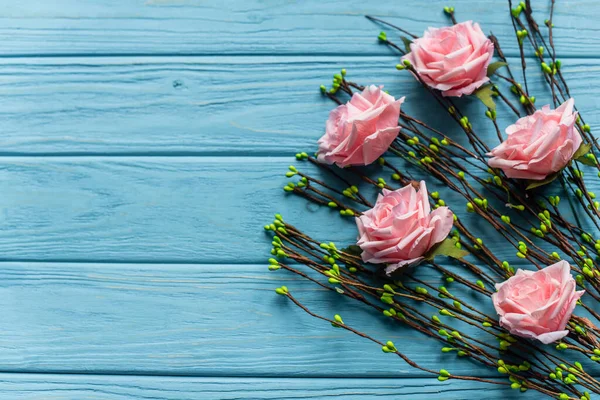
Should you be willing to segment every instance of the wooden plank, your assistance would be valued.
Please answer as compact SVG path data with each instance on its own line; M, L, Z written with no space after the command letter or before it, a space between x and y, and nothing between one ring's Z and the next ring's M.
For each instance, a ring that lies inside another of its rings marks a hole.
M269 255L270 243L262 227L273 220L273 215L279 211L290 222L320 240L334 240L343 247L356 241L356 228L353 218L340 218L338 211L308 203L305 199L285 193L281 188L290 180L283 176L292 160L287 157L141 157L131 158L109 157L52 157L48 158L6 157L0 159L0 217L0 261L82 261L220 263L263 263ZM438 190L449 206L466 222L477 222L477 217L466 212L465 199L430 180L429 191ZM487 225L473 223L473 232L486 238L488 244L501 258L514 259L514 249L507 249L502 240L495 243ZM306 161L296 165L307 173L321 175ZM374 200L375 194L368 186L355 180L364 193ZM374 167L370 170L373 177L390 175ZM598 191L598 182L592 181L589 189Z
M90 373L213 376L348 378L355 377L431 377L410 367L397 357L383 353L377 345L311 317L274 292L274 288L283 284L312 310L327 317L339 312L347 323L384 341L393 340L401 351L423 366L435 369L444 368L457 375L498 377L495 370L480 368L452 353L441 353L442 344L391 321L373 311L284 271L271 272L263 265L101 264L59 263L0 263L0 308L4 311L0 327L0 372ZM494 316L490 300L451 284L447 287L458 297L478 304L479 309ZM449 321L454 328L494 344L495 339L472 327ZM419 278L435 286L442 282L437 273L424 266L417 271ZM596 370L586 362L586 371L592 373ZM4 391L0 376L0 394ZM427 384L434 385L435 376Z
M350 78L362 83L384 84L393 95L408 97L402 109L460 138L465 136L457 125L449 120L425 90L418 87L413 78L394 69L397 59L393 57L302 56L298 57L154 57L2 59L0 63L0 114L3 124L0 146L0 155L88 155L92 154L147 155L292 155L301 150L313 152L333 103L322 96L317 88L343 67L348 69ZM594 127L599 125L597 92L600 87L599 67L594 59L565 60L563 70L586 121ZM460 100L478 132L489 135L490 143L497 143L491 124L483 115L485 109L476 98ZM550 94L537 68L532 68L529 86L540 106L550 101ZM498 106L498 123L503 129L516 119L504 104Z
M486 400L503 400L513 396L510 388L486 385L480 383L460 381L440 383L432 379L306 379L262 378L199 378L177 377L103 376L91 376L39 374L0 374L0 399L15 400L91 400L196 400L200 398L205 400L270 399L284 400L347 399L375 400L383 397L406 400L430 400L434 398L442 398L446 400L459 400L481 398L483 391ZM519 399L526 400L540 398L532 391L518 395Z
M386 51L377 47L376 36L381 28L365 19L366 14L383 17L419 35L428 27L448 25L449 21L443 14L443 7L448 5L446 0L387 2L367 2L360 0L305 1L299 2L278 1L267 4L259 0L234 1L168 0L141 0L133 1L101 0L92 4L69 0L46 2L27 0L16 2L3 1L0 10L0 37L3 55L144 54L353 54L379 54ZM572 0L568 2L557 2L554 34L559 56L600 55L600 46L596 40L598 29L595 19L590 16L599 14L598 3L590 0ZM507 0L491 4L469 0L456 0L451 3L455 6L458 20L475 20L480 22L485 32L494 32L500 39L508 54L519 55L509 17ZM536 17L541 25L549 14L549 1L535 0L534 4Z

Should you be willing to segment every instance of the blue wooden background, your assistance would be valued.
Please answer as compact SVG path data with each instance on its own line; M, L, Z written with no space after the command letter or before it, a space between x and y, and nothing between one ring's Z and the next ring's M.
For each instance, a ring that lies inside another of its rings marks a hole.
M374 317L284 273L268 273L266 263L269 246L261 227L278 211L313 235L350 242L355 235L351 225L299 199L285 199L283 174L297 151L313 151L331 106L317 91L343 66L357 82L384 84L395 96L407 95L404 109L436 123L436 114L426 94L406 75L394 70L398 58L375 40L380 28L363 18L364 13L384 17L418 34L429 26L447 25L442 6L455 5L458 20L474 19L498 37L512 62L519 56L504 1L456 0L414 0L367 2L363 0L247 0L225 1L179 0L25 0L1 1L0 11L0 399L322 399L326 398L473 399L539 398L535 393L518 396L509 390L469 383L436 381L391 358L372 345L308 317L273 294L273 288L285 283L314 309L327 315L338 312L370 333L383 333L422 365L464 375L495 376L491 372L441 353L437 344ZM563 69L579 107L593 128L598 126L600 4L594 0L557 1L555 39ZM529 85L540 103L549 99L536 67ZM534 1L539 21L546 18L550 0ZM498 111L501 127L510 123L509 113ZM470 114L475 126L484 120Z

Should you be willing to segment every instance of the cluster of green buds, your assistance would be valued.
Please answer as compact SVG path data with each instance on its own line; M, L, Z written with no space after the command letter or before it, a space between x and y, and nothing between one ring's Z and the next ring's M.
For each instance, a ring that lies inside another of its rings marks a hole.
M439 286L438 289L438 297L441 298L448 298L453 296L451 294L445 286ZM450 283L454 282L454 278L447 276L446 279L447 282Z
M289 292L287 287L286 286L282 286L280 287L275 289L275 292L280 295L287 295Z
M406 59L402 61L402 64L397 64L396 67L397 70L403 70L411 67L411 64L409 60L407 59ZM387 37L383 40L380 38L381 41L387 41Z
M320 88L321 92L324 93L328 92L331 94L336 94L339 89L343 81L346 74L346 69L342 69L340 73L337 73L333 75L332 87L328 90L327 89L325 85L321 85Z
M269 261L268 269L271 271L275 271L280 269L281 267L279 264L278 260L277 260L273 258L269 258L268 263Z
M447 370L443 369L442 368L439 372L438 380L440 381L444 381L448 380L451 376L449 372Z
M539 229L536 229L536 232L534 232L537 236L544 237L539 235L537 231L540 231L540 233L545 234L552 228L552 225L550 213L547 209L542 212L538 213L538 219L540 220L540 224ZM557 205L560 200L560 199L558 197Z
M576 178L580 179L583 178L584 174L581 170L577 169L573 169L573 174ZM578 196L581 197L580 193Z
M518 252L516 253L517 257L522 258L526 258L528 250L527 244L522 241L519 241L518 244Z
M381 290L382 290L382 294L381 295L380 300L384 303L391 305L394 303L394 295L396 294L395 289L399 288L396 285L392 284L385 284Z
M386 185L387 184L385 180L383 180L385 179L380 177L378 178L377 179L377 186L380 188L384 188Z
M568 347L568 345L562 342L560 342L554 347L558 350L566 350Z
M524 392L528 389L527 388L525 380L521 381L518 379L513 375L509 375L509 379L511 383L511 388L515 390L521 390L519 391Z
M474 198L473 201L480 209L487 210L488 206L488 200L484 198L482 199L478 198Z
M466 130L471 130L472 128L472 126L467 116L463 116L459 121L460 125Z
M596 348L593 350L594 354L594 355L590 357L591 360L596 362L600 362L600 349Z
M295 154L296 159L300 161L308 159L308 154L305 152L300 152Z
M437 208L446 206L446 204L444 200L442 199L438 199L435 204L434 207L434 209L438 209Z
M355 216L355 215L354 211L350 209L345 209L347 210L340 210L340 215L343 216L351 217Z
M457 352L457 356L462 357L469 354L465 351L460 349L461 348L451 347L444 347L441 349L442 353L447 353L455 351Z
M452 231L451 232L450 237L455 243L455 247L460 249L462 246L460 242L460 232L459 234L458 230L454 230ZM454 278L448 277L447 276L446 281L450 283L454 281Z
M578 382L578 378L577 378L576 374L579 374L583 372L583 368L580 362L575 362L576 368L572 367L569 367L565 364L561 364L555 368L555 372L549 374L549 377L554 380L558 380L563 382L568 385L573 384Z
M382 351L385 353L396 353L397 351L397 350L393 342L391 341L387 341L385 345L382 346Z
M521 1L515 8L511 9L511 13L515 18L519 18L520 15L523 10L526 10L526 5L524 1Z
M288 256L287 255L281 247L282 247L282 243L280 238L278 237L280 236L274 236L273 239L272 244L273 248L271 250L271 254L280 258L284 258Z
M501 268L505 271L510 275L513 275L515 271L514 268L515 267L512 267L508 261L503 261L501 264Z
M278 257L283 258L287 257L286 253L282 250L282 243L281 239L277 234L287 235L288 233L286 229L281 214L276 214L273 222L264 226L265 231L272 231L276 234L273 236L271 254ZM278 263L271 261L277 261L273 259L269 259L269 265L276 265L276 267L269 267L270 270L279 269Z
M594 242L594 246L597 251L600 252L600 239L598 239Z
M383 311L383 315L387 317L397 317L403 320L406 320L406 318L404 314L398 311L395 308L391 307L393 308L385 309Z
M486 117L493 121L496 120L497 114L496 110L494 109L488 109L485 113Z
M293 192L296 186L297 185L293 182L288 182L283 188L284 191L290 193L288 192Z
M419 143L419 138L416 136L413 137L408 139L407 138L406 143L410 146L414 146Z
M445 6L443 9L446 14L451 15L455 12L455 8L451 6Z
M514 377L512 373L519 373L523 371L527 371L532 367L527 361L523 361L520 365L509 364L500 359L497 363L498 366L497 371L501 374L509 374L509 379L511 383L511 388L515 389L519 389L523 392L527 391L526 381L520 381Z
M522 104L531 103L529 104L534 104L536 100L535 96L526 97L525 95L521 95L519 99L520 103Z
M340 259L341 255L340 257L339 251L336 246L334 242L324 243L326 242L324 242L319 245L321 249L325 250L329 253L323 256L323 260L331 265L335 264L336 260Z
M432 157L426 156L422 158L418 161L422 164L430 164L434 161Z
M590 258L585 258L582 264L580 261L579 264L582 269L583 274L589 278L592 279L595 277L600 277L600 272L595 268L594 267L594 263L592 259Z
M332 263L331 269L328 270L324 272L329 278L328 280L330 284L337 284L341 283L341 275L339 267L335 262L333 265Z
M458 340L462 340L462 337L458 331L453 331L449 332L445 329L440 329L439 331L438 329L438 334L445 337L447 342L451 343L455 343L457 339Z
M521 46L524 40L528 35L528 31L525 29L521 30L517 30L516 34L519 42Z
M450 141L446 138L442 138L441 140L436 137L433 137L430 139L431 143L429 147L433 150L437 152L440 149L436 150L436 149L441 146L445 146L449 145ZM432 147L432 145L434 146L436 147Z
M516 86L514 85L513 84L510 88L511 92L517 95L519 95L522 91L522 86L519 82Z
M291 164L288 168L289 170L290 171L286 172L285 176L289 178L295 176L298 172L296 168L292 165Z
M544 73L550 75L555 75L558 71L559 70L561 65L561 61L559 60L555 60L557 61L552 61L549 66L546 62L541 62L541 68ZM543 46L539 48L543 49Z
M356 195L359 191L358 187L354 185L351 186L343 190L342 193L345 197L347 197L351 199L355 199L355 193Z
M486 182L490 183L492 182L496 185L500 187L503 187L503 183L501 177L497 175L495 171L493 169L489 168L488 167L487 171L491 176L492 177L486 179ZM524 210L524 206L517 206L511 205L512 208L516 208L520 210L520 211Z
M518 341L514 337L509 334L504 332L505 333L499 333L496 338L499 342L500 349L503 351L507 350L513 343L517 342Z
M586 332L584 328L576 323L572 321L569 321L569 325L577 334L581 336L585 336L586 334Z
M584 132L589 133L591 132L591 128L589 124L584 124L582 127L582 129Z
M544 53L545 50L543 46L539 46L537 50L535 50L534 54L538 57L542 57Z

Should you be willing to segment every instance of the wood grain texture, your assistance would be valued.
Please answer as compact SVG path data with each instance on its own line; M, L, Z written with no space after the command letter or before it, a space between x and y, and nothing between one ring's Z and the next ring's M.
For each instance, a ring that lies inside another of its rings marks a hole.
M3 44L2 51L3 55L162 54L269 54L351 54L374 55L386 51L376 47L376 36L381 28L365 19L366 14L383 17L419 35L429 26L442 26L450 23L442 10L448 3L444 0L389 2L367 2L359 0L307 1L290 1L278 0L266 2L260 0L209 2L198 0L139 0L131 1L105 0L93 2L82 2L75 0L59 0L48 2L27 0L17 2L3 1L0 10L0 38ZM598 3L593 0L573 0L566 2L558 2L555 17L555 36L560 56L600 55L600 46L597 41L598 27L595 19L588 16L598 14ZM507 54L518 55L517 43L511 28L507 1L479 2L471 0L456 0L451 3L456 9L458 20L472 19L479 22L485 32L494 32L501 40ZM537 19L541 24L548 16L549 0L533 0Z
M0 59L0 117L3 121L0 149L2 155L188 155L292 155L301 150L314 151L333 103L322 96L317 88L343 67L348 69L350 78L362 83L383 84L394 96L407 96L402 110L428 121L456 138L464 138L464 134L433 101L427 92L419 87L411 76L394 70L397 59L390 56L376 57L303 56L299 57L143 57ZM596 77L600 69L595 59L571 59L564 62L563 70L582 113L593 128L600 125L599 115L595 111L600 105L597 94L600 82ZM491 143L498 143L490 123L482 116L486 108L476 99L472 98L460 101L478 131L489 134ZM529 87L540 105L550 102L550 94L537 69L530 74ZM501 103L498 108L498 125L503 128L514 122L516 116Z
M306 173L324 176L308 162L298 163L289 157L85 157L49 157L45 158L5 157L0 159L0 216L0 261L67 261L201 263L262 263L269 257L270 242L262 227L273 220L273 215L279 212L290 222L319 240L335 241L343 247L356 241L356 226L352 218L341 218L337 211L311 203L300 197L287 194L281 188L290 180L284 177L288 165L295 164ZM464 222L476 221L476 217L466 211L464 198L431 180L428 189L439 191L446 202ZM516 260L514 249L507 248L487 225L471 224L474 234L482 236L501 259ZM369 186L354 179L355 183L373 200L377 197ZM373 166L368 172L374 177L390 175ZM598 190L598 182L591 182L590 190Z
M375 377L430 377L429 384L436 382L436 378L409 367L399 358L382 352L379 346L313 318L274 292L274 288L283 284L313 311L329 317L338 312L347 323L384 341L392 340L400 350L420 364L433 369L446 368L454 374L498 377L496 372L480 368L452 353L441 353L444 343L436 342L373 311L284 271L269 272L265 265L112 264L48 263L0 263L0 307L3 311L2 333L0 337L0 371L74 373L96 374L100 373L203 376L348 378ZM456 296L479 303L483 312L493 315L491 302L456 285L447 285ZM450 321L452 326L474 337L494 343L495 339L472 327ZM431 285L441 285L441 276L424 266L416 275ZM588 373L595 371L586 365Z
M209 400L267 399L286 400L322 400L327 399L374 400L384 398L390 398L403 400L426 399L462 400L479 398L489 400L506 400L513 399L526 400L537 399L536 394L531 392L522 394L507 388L460 381L442 383L429 379L339 379L232 378L149 377L131 376L89 376L40 374L0 374L0 399L13 400Z
M283 272L269 273L265 266L269 245L261 227L276 211L315 236L347 244L355 238L354 224L297 198L287 199L281 189L290 156L299 150L313 150L331 106L317 91L341 67L362 83L383 83L394 95L408 95L404 110L444 128L448 122L425 105L433 104L408 75L393 71L398 58L375 41L380 27L362 18L367 13L385 17L416 33L448 22L441 10L447 1L366 2L357 0L301 1L102 0L89 3L75 0L0 2L0 117L3 121L0 142L0 295L0 399L170 399L373 399L377 398L422 399L538 399L539 395L466 382L440 382L422 375L367 342L314 320L273 293L273 288L284 283L314 310L328 316L340 312L346 321L395 344L418 362L433 369L442 366L456 374L497 375L438 349L442 346ZM597 2L590 0L558 1L555 36L564 71L587 122L598 127L598 78ZM507 55L518 55L505 4L454 0L459 20L475 19L499 37ZM475 127L484 127L483 107L476 101L462 100ZM541 105L549 98L534 64L530 87ZM441 189L445 201L465 220L464 201ZM512 251L489 239L499 258L515 259ZM436 286L440 277L423 267L419 277ZM544 20L549 1L534 1L538 19ZM506 108L499 107L500 126L513 122ZM492 237L489 228L477 226L482 237Z

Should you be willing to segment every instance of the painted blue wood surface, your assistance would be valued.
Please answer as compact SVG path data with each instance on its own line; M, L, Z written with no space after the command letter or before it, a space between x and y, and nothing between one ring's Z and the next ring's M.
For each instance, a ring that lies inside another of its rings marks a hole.
M415 34L420 34L429 26L438 26L447 22L442 10L449 4L446 0L405 0L401 2L385 1L343 0L320 1L252 0L215 1L191 0L104 0L89 2L74 0L55 0L48 2L31 0L14 2L3 0L0 12L0 38L3 44L2 53L12 56L31 55L165 54L240 55L257 54L272 55L289 54L304 55L323 54L380 55L375 42L379 29L362 16L368 14L386 18L404 27ZM555 36L560 56L600 55L600 45L597 40L599 28L594 16L599 5L593 0L558 1L555 17ZM474 19L481 24L485 32L493 31L501 41L508 55L518 55L518 49L508 17L508 3L503 1L453 0L458 20ZM550 2L545 0L533 0L537 19L542 22L548 15Z
M169 400L260 400L264 399L281 400L346 399L358 400L395 399L405 400L424 399L462 400L469 399L502 400L506 399L506 389L486 386L480 383L468 383L458 382L452 385L447 382L442 383L428 379L371 379L319 378L301 379L279 378L216 378L136 376L115 376L32 374L0 374L0 390L7 399L18 400L32 399L55 400L73 399L82 400L123 400L136 399ZM528 392L519 396L519 400L532 400L538 398L535 393Z
M359 82L383 84L392 93L407 96L402 109L417 117L425 118L438 127L452 126L442 113L428 115L430 109L421 106L430 102L429 95L408 74L396 71L397 58L390 55L387 49L374 43L370 46L382 55L363 57L342 56L180 57L98 57L0 58L0 117L3 121L0 139L0 155L112 155L291 156L301 149L313 150L332 104L321 96L318 85L330 82L333 73L345 67L351 78ZM563 61L563 72L569 81L578 106L592 127L600 126L600 116L594 111L600 107L595 78L600 70L596 59L578 58ZM529 86L542 102L549 99L549 92L539 70L530 66ZM486 121L476 116L484 112L476 98L464 101L476 126L488 127ZM498 124L505 126L512 122L512 116L505 105L499 104Z
M439 351L440 346L358 308L285 273L269 273L264 265L269 247L261 227L276 211L312 234L347 243L354 238L353 224L296 198L285 199L283 173L297 150L312 151L331 106L315 90L343 66L358 81L381 83L394 94L408 96L403 109L443 127L445 120L421 106L432 102L410 77L393 70L398 58L374 39L381 28L362 18L365 13L385 17L418 34L428 26L446 24L442 11L446 0L388 2L340 1L239 1L159 0L121 1L0 1L0 119L0 222L0 399L147 399L328 398L473 399L538 398L535 394L519 395L507 389L462 382L438 383L391 359L369 343L315 321L273 294L272 289L284 282L317 311L326 314L340 313L367 331L404 344L405 352L426 367L439 368L440 362L454 373L489 376L494 374ZM557 3L555 36L564 71L579 107L593 128L599 126L598 29L599 3L588 0L571 0ZM494 5L474 0L453 0L459 20L474 19L496 34L513 62L518 52L503 0ZM549 99L538 72L533 70L529 85L540 103ZM483 124L483 108L475 101L465 101L473 125ZM446 200L465 219L464 204L455 196L442 191ZM549 1L534 1L538 19L543 20ZM512 121L505 108L499 107L500 126ZM437 285L439 278L423 269L424 280ZM515 257L499 246L498 257Z

